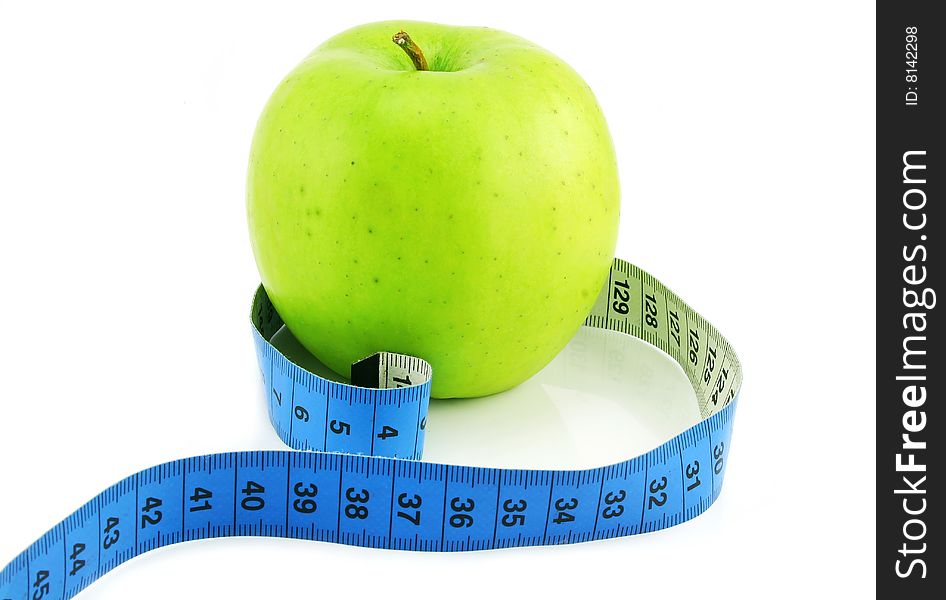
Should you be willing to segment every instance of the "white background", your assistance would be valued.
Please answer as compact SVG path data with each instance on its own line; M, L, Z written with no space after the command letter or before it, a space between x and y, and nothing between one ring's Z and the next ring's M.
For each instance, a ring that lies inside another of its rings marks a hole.
M573 546L427 556L276 539L237 539L190 543L128 563L84 592L84 598L487 597L716 597L867 596L874 583L873 335L874 331L874 7L864 2L685 2L595 3L427 2L391 2L157 3L136 7L90 3L4 3L0 9L0 299L4 339L0 358L0 566L92 495L129 473L164 460L223 450L281 447L267 424L247 318L250 295L258 281L244 221L244 174L254 122L274 85L314 46L338 31L363 22L399 18L494 26L525 36L563 57L591 83L609 120L621 167L623 210L618 254L655 273L721 329L739 351L746 372L723 495L704 516L657 534ZM657 418L635 421L593 394L566 397L540 380L497 400L434 410L428 458L477 463L593 464L644 449L669 424ZM622 357L628 395L663 394L670 406L681 397L679 377L656 350L595 338L589 344ZM626 439L614 436L615 425L631 427Z

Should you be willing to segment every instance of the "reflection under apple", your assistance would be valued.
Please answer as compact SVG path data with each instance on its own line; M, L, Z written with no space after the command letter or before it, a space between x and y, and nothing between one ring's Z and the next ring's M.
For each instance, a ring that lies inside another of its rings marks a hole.
M583 326L560 354L540 372L522 384L507 391L480 398L431 400L424 455L426 461L489 467L571 469L603 466L641 454L697 423L700 416L694 392L680 366L666 354L647 343L620 333ZM277 349L302 367L328 379L346 382L304 349L285 326L270 340Z

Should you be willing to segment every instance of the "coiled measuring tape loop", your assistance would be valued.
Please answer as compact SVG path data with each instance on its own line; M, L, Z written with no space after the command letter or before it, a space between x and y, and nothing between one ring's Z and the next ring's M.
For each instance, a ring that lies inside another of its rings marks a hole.
M269 399L270 420L282 440L293 449L313 452L273 451L231 452L177 460L145 469L109 487L42 536L0 571L0 600L70 598L116 566L149 550L183 541L237 535L291 537L381 548L434 551L454 551L579 542L654 531L691 519L706 510L720 494L730 443L733 413L743 374L734 351L718 331L648 273L617 258L585 325L622 332L644 340L665 351L682 366L695 391L703 420L644 455L604 467L576 470L540 470L468 467L421 462L432 369L420 359L383 352L353 365L353 380L373 387L359 387L322 378L292 362L268 341L283 324L261 287L256 293L252 314L256 347Z

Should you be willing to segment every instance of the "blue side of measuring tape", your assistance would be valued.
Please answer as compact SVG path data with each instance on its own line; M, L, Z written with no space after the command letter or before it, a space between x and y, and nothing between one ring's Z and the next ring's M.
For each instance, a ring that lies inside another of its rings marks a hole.
M268 341L283 323L260 287L253 308L254 337L274 428L293 451L252 451L215 454L177 460L143 470L111 486L43 535L0 572L0 600L70 598L121 563L150 550L183 541L239 535L301 538L370 547L430 551L456 551L581 542L654 531L689 520L706 510L720 493L729 452L733 415L742 375L737 358L724 338L655 279L624 261L616 260L608 283L585 324L622 331L654 343L679 361L693 383L705 419L650 452L611 466L581 470L540 470L467 467L420 462L430 390L429 365L418 359L386 354L367 359L365 372L383 389L371 389L328 380L302 369Z

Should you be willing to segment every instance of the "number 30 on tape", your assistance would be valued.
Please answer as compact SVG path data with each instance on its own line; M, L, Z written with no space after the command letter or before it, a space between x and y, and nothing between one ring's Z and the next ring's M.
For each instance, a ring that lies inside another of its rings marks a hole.
M381 548L427 551L457 551L578 542L649 532L681 523L705 511L720 493L729 449L733 414L743 372L731 346L714 328L651 275L616 258L609 279L584 325L622 332L656 345L680 363L694 388L703 420L648 453L615 464L584 470L543 470L480 468L421 462L432 368L421 359L381 352L352 366L353 386L324 379L291 362L269 342L283 324L261 286L255 296L252 313L256 350L268 395L270 420L281 439L294 451L246 451L187 458L148 468L112 485L39 538L0 572L0 600L70 598L121 563L150 550L183 541L238 535L289 537Z

